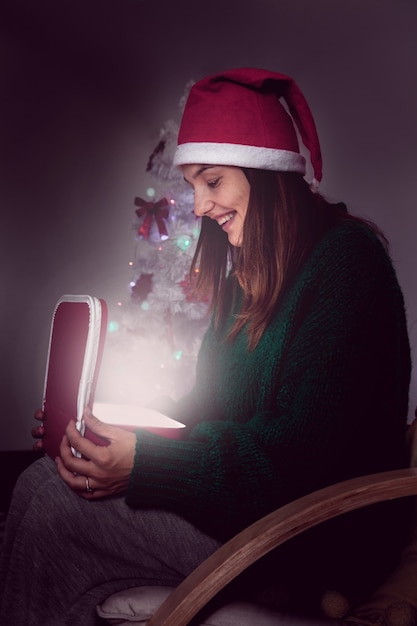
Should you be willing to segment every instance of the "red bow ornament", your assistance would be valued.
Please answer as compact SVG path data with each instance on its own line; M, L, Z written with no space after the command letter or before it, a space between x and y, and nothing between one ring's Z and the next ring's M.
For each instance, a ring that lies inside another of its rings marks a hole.
M168 239L168 234L165 222L169 214L169 204L166 198L163 198L158 201L147 201L137 196L134 201L135 206L139 207L135 212L138 217L144 217L144 220L137 233L137 235L143 237L146 241L149 237L152 221L154 218L158 228L159 235L163 239Z

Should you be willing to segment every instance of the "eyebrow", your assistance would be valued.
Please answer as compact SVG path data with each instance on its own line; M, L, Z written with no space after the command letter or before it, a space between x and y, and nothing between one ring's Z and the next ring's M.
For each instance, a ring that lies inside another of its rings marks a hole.
M214 164L210 165L203 165L193 174L192 179L193 180L197 179L202 173L208 169L216 167L216 165L212 165ZM184 177L183 177L186 183L190 182Z

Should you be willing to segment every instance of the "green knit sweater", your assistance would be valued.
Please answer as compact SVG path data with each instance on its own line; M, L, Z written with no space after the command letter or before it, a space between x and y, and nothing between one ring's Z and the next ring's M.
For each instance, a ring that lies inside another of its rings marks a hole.
M369 228L356 222L344 222L327 233L317 245L255 350L248 352L246 332L242 331L233 343L224 340L225 330L217 331L211 325L204 337L198 361L195 386L190 394L176 405L172 415L188 423L186 437L179 441L164 438L142 430L137 433L136 455L126 500L131 507L155 507L175 511L212 535L225 540L248 524L286 502L322 486L358 475L395 468L406 464L404 446L410 372L410 357L403 298L390 260L382 244Z

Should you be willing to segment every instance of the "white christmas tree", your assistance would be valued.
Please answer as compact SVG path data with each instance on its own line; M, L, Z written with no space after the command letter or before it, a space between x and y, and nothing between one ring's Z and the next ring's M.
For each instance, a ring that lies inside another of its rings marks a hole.
M172 165L178 130L177 124L171 119L163 125L159 134L159 141L149 160L147 169L153 183L143 196L135 198L135 218L133 224L135 235L133 258L130 262L131 274L127 303L121 302L118 320L113 320L110 324L97 394L110 400L130 404L146 404L159 394L178 398L189 390L193 382L196 359L203 334L208 322L208 302L195 299L189 275L189 271L199 232L199 224L193 212L193 195L183 181L181 172ZM189 85L179 106L182 107Z

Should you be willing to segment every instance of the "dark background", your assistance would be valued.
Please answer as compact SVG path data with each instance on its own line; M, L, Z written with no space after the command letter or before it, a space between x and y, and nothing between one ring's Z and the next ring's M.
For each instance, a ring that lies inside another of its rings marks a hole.
M417 346L416 232L417 100L417 3L413 0L218 0L203 3L185 0L0 0L0 207L0 290L0 367L1 429L0 450L29 449L33 410L40 406L51 311L62 293L90 293L107 299L111 309L126 296L129 277L128 263L133 247L134 196L143 195L150 182L145 170L148 157L157 142L160 126L168 119L179 117L178 104L187 82L214 71L237 66L264 67L294 76L311 104L321 138L324 160L323 192L333 199L345 199L351 210L377 222L391 240L391 251L406 300L414 363ZM414 369L411 408L417 403L417 376Z

